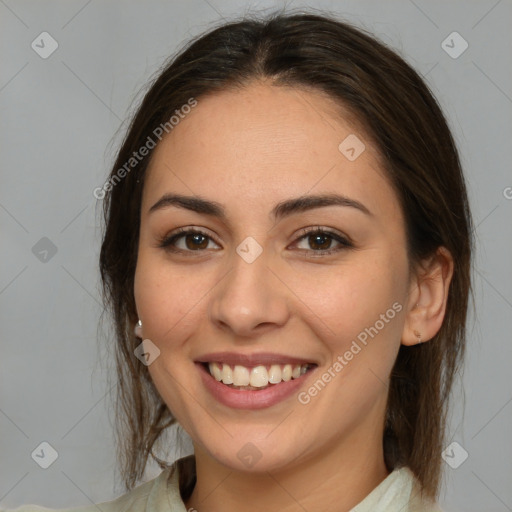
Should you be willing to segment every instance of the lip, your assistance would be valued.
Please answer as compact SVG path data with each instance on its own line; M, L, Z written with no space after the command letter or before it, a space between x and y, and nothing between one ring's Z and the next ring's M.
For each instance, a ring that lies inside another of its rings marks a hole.
M318 367L317 365L298 378L270 386L262 390L237 390L217 381L208 371L203 362L196 362L196 366L200 373L201 378L205 387L216 400L222 404L231 408L240 409L256 410L270 407L285 400L297 392L305 383ZM271 363L279 364L273 359ZM290 358L286 360L290 363ZM261 362L260 357L257 361ZM224 362L229 363L225 359Z
M311 364L318 366L318 362L295 357L282 354L269 353L263 352L264 353L245 354L229 352L218 352L202 355L194 361L197 363L208 363L212 362L225 363L232 366L237 365L241 365L249 368L254 367L259 365L286 364L298 365Z

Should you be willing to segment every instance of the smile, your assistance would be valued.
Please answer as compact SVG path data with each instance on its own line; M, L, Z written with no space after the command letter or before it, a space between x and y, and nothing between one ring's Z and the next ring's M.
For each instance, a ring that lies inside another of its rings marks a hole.
M208 364L208 368L209 372L217 381L229 386L234 389L243 390L262 390L274 385L289 381L300 377L314 366L311 364L284 364L260 365L252 367L248 367L241 365L236 365L232 366L225 363L212 362Z
M260 364L250 361L246 365L214 361L204 361L196 363L204 389L220 404L235 409L247 409L256 410L271 407L298 393L318 367L316 363L306 363L301 361L266 364Z

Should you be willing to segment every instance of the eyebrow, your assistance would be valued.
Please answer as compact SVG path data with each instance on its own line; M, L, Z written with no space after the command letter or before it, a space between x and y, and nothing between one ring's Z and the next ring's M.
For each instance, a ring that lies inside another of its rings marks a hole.
M358 201L339 194L323 194L321 195L309 195L288 199L278 203L271 211L271 215L276 221L294 214L322 207L335 206L350 207L358 210L369 216L373 215L365 205ZM202 198L198 196L187 196L178 194L168 193L163 196L149 209L148 214L172 206L189 210L202 214L218 218L226 223L227 219L225 208L220 203Z

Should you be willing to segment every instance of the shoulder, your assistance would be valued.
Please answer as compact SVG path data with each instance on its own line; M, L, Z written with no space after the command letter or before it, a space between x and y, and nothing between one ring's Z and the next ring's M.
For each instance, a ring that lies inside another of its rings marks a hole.
M435 503L423 499L421 495L421 488L419 483L412 471L407 467L395 468L378 486L349 512L442 512Z
M99 509L103 512L153 512L153 510L163 510L167 512L173 512L173 509L158 501L164 497L167 489L173 479L170 470L163 470L158 476L138 486L126 493L113 500L90 505L70 508L63 508L55 509L32 504L24 505L14 509L0 509L0 512L98 512Z

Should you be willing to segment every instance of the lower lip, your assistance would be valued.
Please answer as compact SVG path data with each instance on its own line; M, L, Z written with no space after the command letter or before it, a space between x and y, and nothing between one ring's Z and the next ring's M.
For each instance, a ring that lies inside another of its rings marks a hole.
M300 377L286 382L283 381L279 384L270 386L262 390L238 390L222 383L216 380L202 364L196 363L200 371L201 377L205 386L214 397L221 403L231 408L244 409L261 409L270 407L286 399L298 391L305 381L316 368L310 370Z

